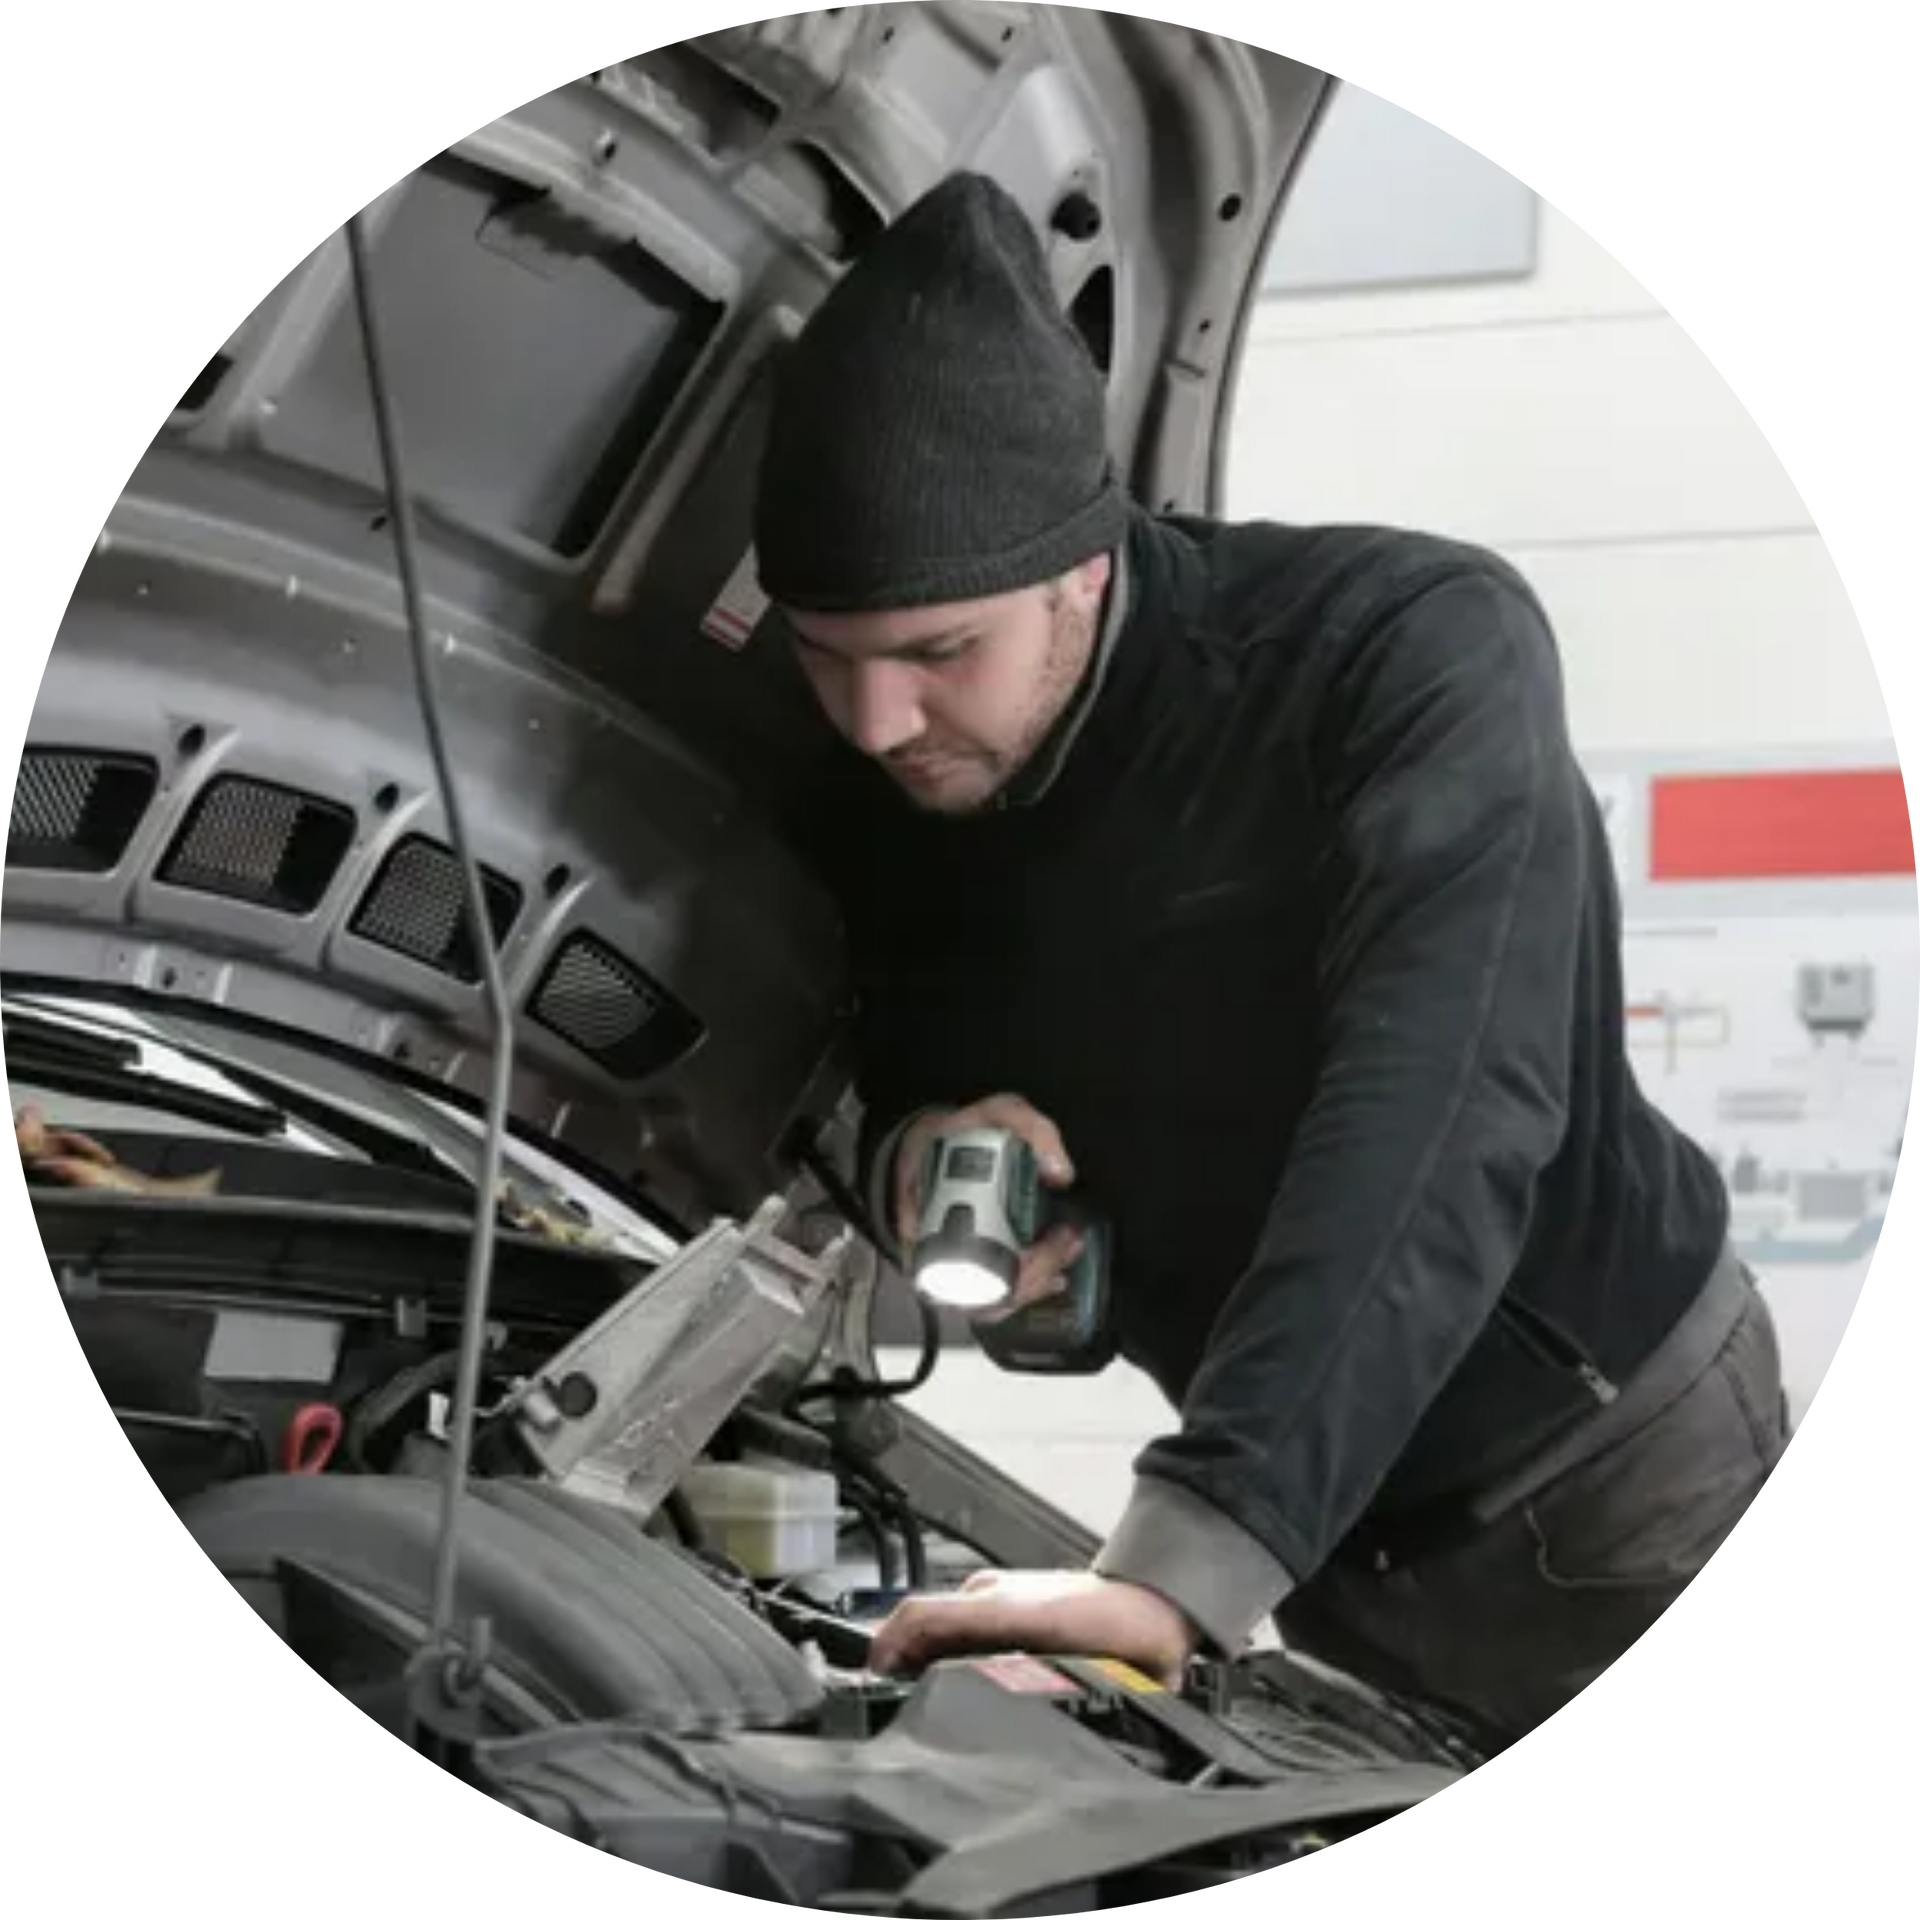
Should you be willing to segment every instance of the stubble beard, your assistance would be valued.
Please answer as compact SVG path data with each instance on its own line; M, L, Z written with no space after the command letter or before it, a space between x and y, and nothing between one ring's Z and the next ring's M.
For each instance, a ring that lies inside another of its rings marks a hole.
M1057 584L1050 593L1052 622L1047 653L1031 705L1013 742L996 750L970 742L962 749L940 755L926 784L917 786L902 777L905 767L891 768L903 793L921 811L958 818L987 811L1034 758L1069 705L1092 656L1097 608L1072 606Z

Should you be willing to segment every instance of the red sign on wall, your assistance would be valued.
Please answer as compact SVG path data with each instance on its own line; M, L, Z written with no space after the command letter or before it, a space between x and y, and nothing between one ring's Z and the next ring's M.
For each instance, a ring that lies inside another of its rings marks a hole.
M1902 775L1895 769L1667 776L1652 781L1649 829L1651 878L1655 881L1715 881L1909 877L1915 875L1915 855Z

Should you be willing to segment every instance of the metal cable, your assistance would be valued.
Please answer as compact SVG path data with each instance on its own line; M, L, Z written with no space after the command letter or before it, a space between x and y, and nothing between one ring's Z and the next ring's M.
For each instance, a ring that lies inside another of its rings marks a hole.
M513 1019L479 870L471 849L441 723L419 579L413 513L405 485L385 359L373 299L363 216L355 213L345 227L358 323L377 435L419 707L452 848L461 869L472 940L480 965L484 1000L493 1030L491 1067L453 1403L450 1415L443 1502L433 1577L431 1627L435 1641L451 1634L457 1589L460 1509L469 1473L492 1272L499 1176L512 1082Z

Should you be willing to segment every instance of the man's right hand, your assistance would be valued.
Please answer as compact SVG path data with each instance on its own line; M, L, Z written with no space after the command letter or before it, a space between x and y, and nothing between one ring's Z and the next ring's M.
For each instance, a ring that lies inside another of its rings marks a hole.
M919 1173L935 1141L950 1134L978 1128L1003 1129L1023 1140L1036 1155L1043 1183L1060 1191L1072 1186L1076 1173L1057 1125L1018 1095L999 1094L958 1109L932 1109L918 1116L901 1135L895 1154L892 1185L894 1225L898 1246L910 1250L917 1236ZM993 1322L1061 1290L1064 1275L1083 1250L1083 1235L1069 1226L1057 1226L1026 1252L1014 1291L999 1307L970 1317Z

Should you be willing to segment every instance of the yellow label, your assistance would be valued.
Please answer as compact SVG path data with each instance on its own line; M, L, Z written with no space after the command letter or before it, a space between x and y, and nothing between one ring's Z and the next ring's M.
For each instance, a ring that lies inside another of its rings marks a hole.
M1161 1693L1167 1691L1164 1687L1125 1662L1115 1659L1101 1658L1091 1663L1095 1668L1129 1691L1139 1693Z

